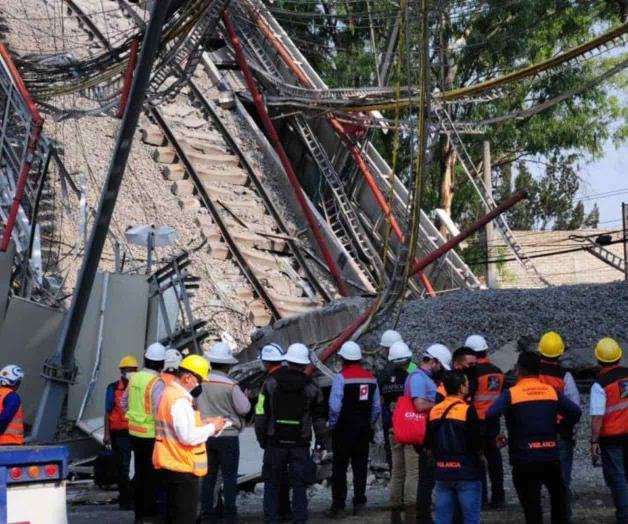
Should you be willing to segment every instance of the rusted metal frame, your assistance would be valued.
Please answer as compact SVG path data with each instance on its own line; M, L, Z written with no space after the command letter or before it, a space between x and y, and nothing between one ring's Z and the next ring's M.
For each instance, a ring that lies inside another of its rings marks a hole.
M177 156L184 166L188 174L193 181L199 197L210 212L214 221L219 228L223 237L242 272L258 295L265 303L272 315L276 319L280 319L281 315L274 303L240 251L236 243L232 237L216 206L210 196L188 157L159 111L152 106L149 112L161 128L170 144L175 149Z
M297 199L327 266L339 292L343 296L349 296L349 292L343 278L340 270L327 244L312 212L308 205L291 163L285 151L263 101L262 96L257 87L234 27L228 14L226 11L223 15L223 20L236 55L238 62L254 101L257 110L272 143L279 157L290 184Z
M21 166L17 181L13 200L0 244L0 251L5 252L9 245L19 209L25 190L26 185L32 162L36 152L44 121L33 101L5 45L0 43L0 56L4 62L14 82L17 89L24 101L31 115L32 127L29 142Z
M349 150L384 215L390 223L392 229L400 242L404 242L404 236L391 208L384 197L360 151L351 140L341 123L333 115L328 115L326 118ZM273 45L281 58L300 82L309 88L313 87L312 82L303 71L299 68L290 54L285 47L258 13L249 11L257 26ZM434 290L427 276L421 271L417 275L423 286L431 297L435 296Z
M319 294L328 302L331 300L329 293L325 290L311 270L305 260L300 248L295 241L290 238L288 230L262 183L259 178L256 170L251 164L247 156L226 126L223 123L213 103L207 99L192 80L189 83L191 93L198 99L230 147L239 158L242 165L246 170L258 193L264 202L267 209L281 230L285 235L283 238L288 244L292 253L306 273L307 277L312 283Z
M117 115L117 118L122 118L128 100L128 96L130 91L135 69L137 62L137 58L139 47L139 38L134 40L131 46L127 67L124 77L124 80L120 96L120 101Z
M415 262L412 268L413 273L420 271L438 259L498 216L512 207L527 196L524 191L519 191L494 208L462 232L452 238L425 257ZM320 361L324 363L330 357L341 347L343 343L349 340L360 327L372 314L376 306L377 302L373 302L365 311L328 346L317 356ZM313 374L316 368L309 366L306 373Z

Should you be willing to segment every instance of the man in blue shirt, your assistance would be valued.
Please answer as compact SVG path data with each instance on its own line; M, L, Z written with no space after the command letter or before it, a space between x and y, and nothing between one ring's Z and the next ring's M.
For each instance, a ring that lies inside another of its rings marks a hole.
M22 402L20 396L16 393L24 377L24 372L18 365L7 365L0 372L0 445L22 445L24 442L24 430Z
M427 415L431 409L435 405L437 389L437 384L444 371L451 369L451 353L447 347L441 344L433 344L424 352L421 364L418 370L409 375L406 381L405 390L412 398L416 411ZM422 447L416 447L419 457L419 475L417 487L416 508L416 524L432 524L431 514L432 492L435 484L434 467L430 463L427 451ZM406 522L412 522L411 508L406 509Z
M331 518L340 518L344 516L347 491L347 482L346 475L349 462L351 462L354 480L353 515L361 515L366 504L366 484L368 464L369 446L373 433L372 427L381 414L381 402L379 389L375 377L361 365L362 356L360 347L354 342L350 341L343 344L338 354L343 364L342 371L333 378L329 401L329 416L328 425L332 432L333 465L332 470L332 507L325 515Z

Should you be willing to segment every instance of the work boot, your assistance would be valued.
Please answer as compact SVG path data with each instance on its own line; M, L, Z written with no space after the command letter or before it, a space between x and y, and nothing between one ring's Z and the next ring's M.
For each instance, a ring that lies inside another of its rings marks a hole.
M325 517L333 519L341 519L345 517L346 513L344 508L340 508L334 507L332 506L331 508L324 513Z
M390 514L390 524L403 524L401 512L401 510L397 508L392 508Z
M410 506L406 506L404 510L405 512L405 524L416 524L416 507L417 506L414 505Z
M365 510L366 504L355 504L353 508L352 516L359 516L364 514Z

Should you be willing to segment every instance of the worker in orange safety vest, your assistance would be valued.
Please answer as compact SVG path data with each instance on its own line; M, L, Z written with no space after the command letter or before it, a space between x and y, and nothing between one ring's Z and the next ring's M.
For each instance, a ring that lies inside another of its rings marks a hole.
M18 365L7 365L0 372L0 445L22 445L24 440L23 411L21 397L17 394L17 390L20 386L24 376L23 370Z
M111 446L116 465L119 491L118 503L121 510L133 510L132 490L130 484L129 474L132 449L126 414L121 404L121 400L128 387L130 375L138 370L138 361L133 355L126 355L119 362L120 378L107 386L105 398L104 434L103 443L107 446Z
M226 417L212 417L201 422L200 413L193 408L193 400L202 393L201 383L207 379L210 367L209 363L203 356L191 355L184 358L179 365L175 380L165 388L157 411L155 428L156 440L153 453L153 464L156 470L163 470L163 479L166 491L166 524L195 524L198 516L197 512L200 486L200 478L207 474L207 455L205 443L208 438L219 434L229 425Z

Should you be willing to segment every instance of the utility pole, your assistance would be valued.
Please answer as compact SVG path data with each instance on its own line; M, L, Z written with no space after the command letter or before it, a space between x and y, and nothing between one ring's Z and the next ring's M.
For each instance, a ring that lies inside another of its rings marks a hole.
M69 385L72 383L77 371L74 359L74 352L109 228L137 125L143 106L153 64L159 48L162 29L171 0L163 0L153 4L148 25L143 40L139 60L107 175L83 262L74 291L71 305L65 320L56 352L45 362L43 375L46 383L33 426L32 436L35 441L51 441L54 437Z
M623 201L622 206L623 235L624 256L625 268L626 266L625 275L625 280L628 280L628 203L624 202Z
M495 236L493 222L488 222L485 227L486 247L486 251L487 265L486 263L487 287L494 290L497 286L497 274L495 262L492 262L495 252ZM492 196L493 192L490 142L485 140L483 143L483 173L484 183L489 194Z

